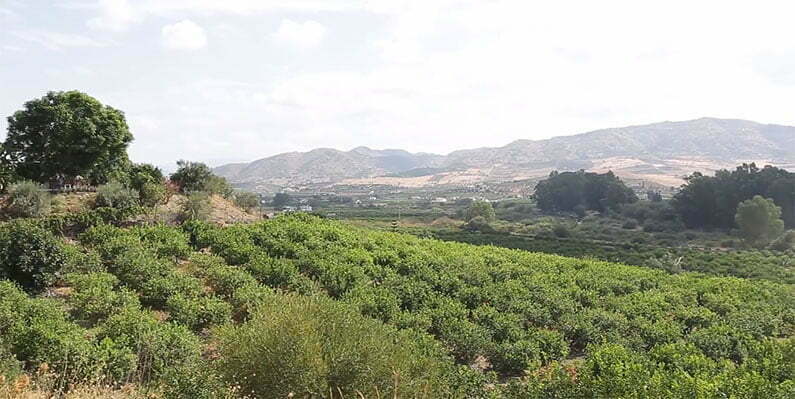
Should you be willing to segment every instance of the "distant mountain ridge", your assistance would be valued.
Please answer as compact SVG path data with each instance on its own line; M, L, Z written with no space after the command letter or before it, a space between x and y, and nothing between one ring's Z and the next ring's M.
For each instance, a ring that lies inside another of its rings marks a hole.
M700 118L696 120L660 123L605 129L569 136L563 136L542 140L518 140L501 147L461 150L445 155L421 153L414 154L401 150L377 150L361 147L346 152L332 149L318 149L303 153L296 152L281 154L245 164L230 164L216 168L215 172L235 183L252 187L273 185L282 187L306 184L377 184L414 185L516 180L546 175L550 170L613 170L620 175L675 185L684 175L696 170L708 172L720 168L753 161L788 167L795 165L795 127L765 124L735 119ZM426 169L430 175L421 176Z

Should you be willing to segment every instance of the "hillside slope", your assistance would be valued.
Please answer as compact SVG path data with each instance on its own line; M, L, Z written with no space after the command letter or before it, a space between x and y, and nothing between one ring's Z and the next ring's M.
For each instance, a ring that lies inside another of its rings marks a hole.
M426 154L413 154L400 150L377 151L362 147L346 152L329 149L319 149L304 153L286 153L245 164L232 164L216 168L215 172L238 184L287 186L310 183L323 183L416 185L468 183L479 181L506 181L544 176L552 170L568 170L585 169L597 171L612 170L625 177L650 181L672 186L680 184L682 177L696 170L708 172L746 162L755 162L786 167L795 166L795 127L762 124L745 120L703 118L689 121L659 123L599 130L586 133L543 140L518 140L502 147L474 149L455 151L445 156Z

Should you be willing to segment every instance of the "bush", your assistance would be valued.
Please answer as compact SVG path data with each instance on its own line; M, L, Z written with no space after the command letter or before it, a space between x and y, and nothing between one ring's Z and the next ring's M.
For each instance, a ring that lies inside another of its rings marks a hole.
M28 292L39 292L57 280L61 270L67 263L67 257L63 249L63 244L50 232L34 224L24 220L16 220L0 226L0 278L7 279L15 282Z
M108 338L122 347L130 350L138 354L135 376L143 382L157 380L163 376L171 369L180 365L198 360L200 353L200 343L197 337L183 326L170 323L161 323L150 313L135 309L128 308L111 316L100 325L97 336L100 340Z
M210 286L216 294L224 298L230 298L234 295L235 291L243 287L251 285L257 285L257 281L251 274L240 268L232 266L216 266L205 270L204 273Z
M97 340L92 342L85 330L68 320L60 304L53 301L29 297L8 282L0 282L0 325L3 331L2 338L3 342L9 345L15 357L31 370L45 363L66 384L77 381L94 381L102 378L113 381L119 381L129 374L134 357L130 351L117 345L111 340Z
M67 297L67 303L72 307L72 312L77 319L94 323L125 308L139 308L140 304L137 296L134 292L124 289L118 289L119 281L115 276L107 273L90 273L86 274L69 274L66 279L74 291Z
M452 364L440 354L440 349L427 340L407 332L399 332L374 320L366 318L342 304L326 299L288 295L275 297L269 302L260 305L251 320L241 325L221 327L216 333L219 346L219 371L230 384L240 385L241 391L257 397L268 398L300 397L315 392L338 392L346 397L355 397L358 391L366 397L376 397L376 391L385 397L393 395L439 397L445 387L442 377Z
M250 211L260 206L260 199L258 195L254 193L248 192L239 191L234 194L234 203L239 207Z
M151 208L166 202L168 196L166 186L162 183L144 183L138 192L139 194L139 199L142 206Z
M223 324L231 319L232 309L230 304L214 296L189 297L178 293L169 297L166 302L166 309L169 313L169 320L185 326L194 331L200 331L211 326Z
M174 259L174 258L181 259L187 258L191 251L188 234L177 228L162 224L132 228L128 231L136 236L150 249L156 252L159 257Z
M41 184L30 181L23 181L12 185L9 189L8 202L7 209L8 213L14 217L39 217L47 215L50 211L52 197Z
M182 205L180 213L180 219L184 221L196 220L203 221L208 219L212 210L209 195L205 192L192 192L187 195L185 200Z
M81 273L104 272L106 269L99 254L95 251L86 249L76 245L62 245L61 247L66 258L66 262L61 272L65 275L69 273Z
M94 206L97 208L104 207L118 209L133 209L139 204L139 196L137 192L124 186L118 182L108 182L110 183L98 187Z
M245 265L246 270L250 273L261 283L273 287L285 287L289 285L299 273L298 269L293 260L281 258L272 258L263 254L257 256Z

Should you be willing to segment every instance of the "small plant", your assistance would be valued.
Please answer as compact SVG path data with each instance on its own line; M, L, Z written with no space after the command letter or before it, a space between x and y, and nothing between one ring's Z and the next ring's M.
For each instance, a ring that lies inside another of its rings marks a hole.
M48 191L41 185L32 181L23 181L12 185L9 189L9 194L7 210L13 217L39 217L47 215L50 212L52 197Z
M139 201L139 196L136 191L125 187L120 183L116 182L111 182L97 188L97 196L95 200L95 207L104 207L118 209L130 209L138 205Z

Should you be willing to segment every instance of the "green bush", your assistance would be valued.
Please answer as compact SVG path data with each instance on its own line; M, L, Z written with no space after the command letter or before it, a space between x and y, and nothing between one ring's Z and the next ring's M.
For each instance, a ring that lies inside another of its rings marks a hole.
M182 259L187 258L191 251L188 235L178 228L168 226L161 224L156 225L137 227L127 231L135 235L150 249L155 251L159 257L175 259L174 258Z
M239 207L250 211L259 207L260 205L260 199L259 195L249 192L239 191L234 193L234 203Z
M165 309L169 312L169 320L185 326L194 331L200 331L211 326L223 324L231 319L232 309L230 304L214 296L188 297L182 294L178 293L167 298Z
M29 292L39 292L56 281L60 274L61 269L67 264L67 257L63 249L64 245L50 232L36 225L25 220L15 220L0 226L0 278L7 279L15 282Z
M233 388L224 383L218 374L207 361L201 360L185 363L169 369L163 374L160 390L164 399L232 399L237 397Z
M278 287L283 288L289 285L296 277L299 273L298 268L292 260L281 258L272 258L264 254L262 254L255 257L245 265L245 269L261 283L273 287Z
M67 281L73 290L67 299L67 304L71 306L72 312L77 319L91 322L92 324L111 315L125 308L140 308L138 297L134 292L124 289L119 289L119 280L114 275L107 273L76 273L67 276Z
M166 306L168 300L171 296L178 295L189 298L195 298L202 294L203 287L201 281L197 278L181 272L171 270L162 275L152 278L144 283L140 286L141 298L142 303L157 308L162 308Z
M151 208L164 203L167 199L168 195L167 196L168 191L166 187L163 183L144 183L138 191L140 204L145 207Z
M98 187L94 206L97 208L132 209L138 206L139 202L139 194L134 190L127 188L119 182L108 182L110 183Z
M230 298L234 295L235 291L243 287L251 285L258 285L257 281L252 275L241 268L230 266L215 266L201 272L206 276L208 284L212 287L214 293L223 298Z
M8 282L0 282L0 329L4 342L16 358L25 364L28 369L35 370L39 365L47 364L52 371L56 373L63 384L67 384L78 381L97 381L101 380L120 381L129 375L134 357L131 351L120 346L111 340L101 340L92 341L86 331L77 325L69 321L61 305L54 301L30 298Z
M202 221L208 219L211 213L212 209L209 196L206 192L191 192L186 197L182 204L179 217L184 221L198 220Z
M377 392L387 398L393 395L439 397L446 387L442 378L451 365L440 353L439 348L418 336L399 332L376 321L365 318L349 308L327 299L296 296L277 296L257 309L252 319L242 325L221 327L216 333L219 346L218 370L229 383L240 386L241 391L262 398L284 398L291 394L299 397L313 393L337 392L345 396L355 397L359 391L366 397L375 397Z
M30 181L22 181L11 185L8 191L8 201L7 210L9 214L15 217L39 217L47 215L50 211L52 197L41 184Z
M103 263L102 259L96 251L83 248L77 245L70 245L66 244L61 247L66 258L66 262L62 270L62 274L75 273L85 273L102 272L106 271L105 265Z
M132 351L137 354L134 377L143 382L157 380L166 375L169 370L182 364L198 361L200 354L200 343L197 337L186 328L177 324L160 322L150 313L136 309L126 308L121 311L112 315L99 326L97 334L98 339L110 339L118 345Z

